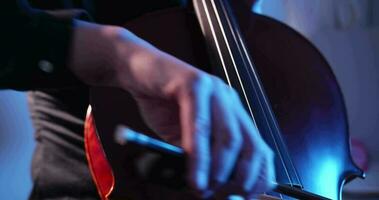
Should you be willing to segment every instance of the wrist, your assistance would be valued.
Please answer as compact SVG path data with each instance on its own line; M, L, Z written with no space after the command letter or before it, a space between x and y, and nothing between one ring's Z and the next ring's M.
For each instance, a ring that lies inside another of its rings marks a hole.
M116 77L116 81L114 86L128 91L132 93L139 93L140 91L144 91L149 90L152 85L153 80L156 80L156 78L151 76L156 76L160 74L159 69L163 69L160 67L165 60L163 57L162 52L153 46L149 43L138 37L126 29L122 29L117 33L113 39L113 43L115 47L115 59L113 59L113 64L115 72Z
M89 85L108 86L112 86L115 81L115 71L113 62L115 55L115 48L114 39L121 28L113 26L105 26L78 20L74 20L74 22L68 67L80 80Z

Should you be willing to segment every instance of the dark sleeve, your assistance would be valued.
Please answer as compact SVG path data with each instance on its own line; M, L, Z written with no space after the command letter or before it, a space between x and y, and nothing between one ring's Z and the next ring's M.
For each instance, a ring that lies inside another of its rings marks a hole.
M48 12L29 8L27 4L19 3L15 0L1 0L0 6L0 88L5 89L27 90L79 86L83 85L66 67L69 54L70 43L72 32L73 18L78 15L72 14L68 14L64 12L58 12L57 16Z

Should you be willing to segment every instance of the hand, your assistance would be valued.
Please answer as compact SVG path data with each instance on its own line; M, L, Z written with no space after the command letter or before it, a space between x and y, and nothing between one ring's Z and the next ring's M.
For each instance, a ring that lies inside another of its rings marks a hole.
M271 188L275 179L273 153L260 136L250 117L244 109L236 92L219 79L163 52L124 29L116 27L95 25L79 22L74 33L70 66L73 72L82 80L91 85L101 85L118 87L130 92L134 97L146 122L156 133L169 142L183 147L189 159L188 178L190 185L201 195L215 194L217 196L226 196L230 194L237 194L249 197L255 193L261 193Z

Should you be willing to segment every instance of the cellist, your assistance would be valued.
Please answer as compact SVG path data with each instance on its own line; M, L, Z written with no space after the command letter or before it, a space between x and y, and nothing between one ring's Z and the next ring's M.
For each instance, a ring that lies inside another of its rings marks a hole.
M97 193L88 169L83 146L83 121L88 100L88 86L106 86L119 88L130 92L138 103L142 114L149 125L166 141L182 146L189 157L189 170L187 175L189 184L200 197L208 197L217 193L238 194L247 197L270 189L275 178L273 159L273 153L260 136L234 91L221 80L162 51L120 26L126 20L151 10L177 5L181 3L167 0L153 1L136 1L131 3L112 1L48 1L31 1L33 7L25 1L4 0L0 4L1 21L3 26L1 33L0 84L2 88L29 91L30 109L36 132L37 147L33 157L32 172L34 187L29 199L97 199ZM87 12L83 10L66 10L67 7L76 8L86 8ZM245 6L251 6L253 2L248 0ZM228 179L231 173L235 174L234 179ZM54 10L60 7L64 10Z

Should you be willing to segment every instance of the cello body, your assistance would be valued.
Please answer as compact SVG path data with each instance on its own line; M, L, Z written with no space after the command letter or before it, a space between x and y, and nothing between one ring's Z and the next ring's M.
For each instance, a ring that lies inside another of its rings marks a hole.
M241 30L251 57L254 61L259 75L272 108L274 112L293 163L301 180L303 190L316 194L329 199L341 199L341 193L344 183L358 176L363 176L363 172L353 163L350 153L348 127L344 102L340 89L328 63L316 48L306 39L291 28L273 19L253 13L248 9L240 11L239 19L243 19L241 23ZM127 92L111 88L91 88L91 101L92 111L88 116L90 120L86 121L86 135L96 133L95 137L86 137L87 157L90 157L91 170L98 188L102 180L114 181L108 185L109 192L101 193L103 199L111 198L150 199L197 199L192 194L185 190L167 188L142 179L136 175L136 166L133 160L143 153L134 147L126 148L114 142L113 134L117 124L124 124L135 130L157 137L145 124L138 112L138 108L132 97ZM203 70L212 73L204 39L194 13L190 8L171 8L142 16L126 23L125 27L137 35L151 43L155 46ZM111 177L103 179L99 178L99 174L103 165L97 165L93 161L95 156L103 156L103 161L107 161L106 168L112 170ZM278 183L287 184L284 172L277 170ZM104 151L93 152L92 144L97 142ZM293 199L284 195L282 199Z

